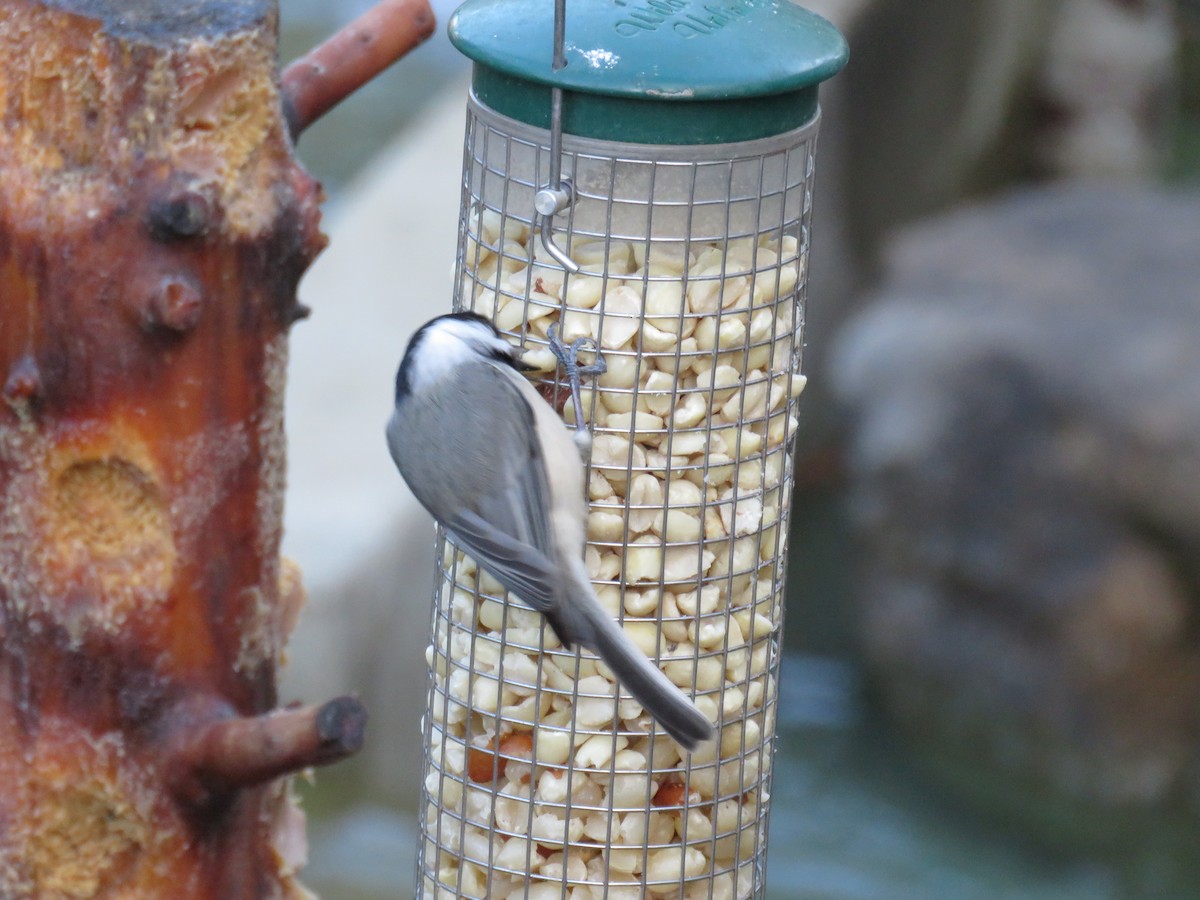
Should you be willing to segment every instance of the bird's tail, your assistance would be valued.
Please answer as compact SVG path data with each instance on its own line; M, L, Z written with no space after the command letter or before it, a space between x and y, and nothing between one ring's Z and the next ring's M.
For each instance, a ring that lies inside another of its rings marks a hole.
M590 583L583 581L588 585L586 597L573 597L569 604L569 623L564 622L571 639L592 650L603 660L625 690L632 695L669 735L687 750L692 751L701 743L713 737L714 729L708 719L691 701L632 641L617 622L608 616L590 588Z

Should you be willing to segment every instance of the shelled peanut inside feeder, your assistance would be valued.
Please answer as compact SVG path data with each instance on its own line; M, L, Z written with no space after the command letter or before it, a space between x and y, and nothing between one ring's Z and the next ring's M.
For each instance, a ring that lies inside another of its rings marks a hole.
M565 651L542 619L441 538L432 634L417 893L423 897L527 898L742 898L762 896L783 615L784 567L800 369L819 84L845 64L846 43L830 24L788 2L740 2L698 11L681 0L638 6L581 3L568 9L559 68L549 11L526 0L475 1L462 5L450 23L451 38L475 63L468 115L454 306L479 312L531 349L547 346L552 327L561 339L592 338L608 370L585 388L583 415L594 436L588 467L589 518L585 561L600 598L636 642L717 726L717 739L686 755L588 652ZM543 393L574 422L563 381L546 381ZM552 88L561 89L561 137L552 126ZM539 195L548 188L561 198L550 215Z

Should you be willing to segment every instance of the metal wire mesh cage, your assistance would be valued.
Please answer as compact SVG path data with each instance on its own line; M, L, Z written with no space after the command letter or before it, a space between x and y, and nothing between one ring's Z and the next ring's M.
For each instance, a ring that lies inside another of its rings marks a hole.
M564 137L562 168L574 186L575 202L556 221L556 239L581 269L571 274L549 257L535 229L534 195L550 172L548 133L497 114L473 100L469 105L454 307L481 312L518 343L543 347L555 322L564 340L592 337L608 369L586 388L584 412L594 437L587 479L589 506L586 566L602 602L636 642L716 725L718 738L687 755L615 684L611 673L589 652L565 651L545 622L440 536L431 646L417 894L429 898L745 898L762 896L783 615L784 570L800 365L816 121L780 136L735 144L659 147ZM547 379L542 393L572 420L564 383Z

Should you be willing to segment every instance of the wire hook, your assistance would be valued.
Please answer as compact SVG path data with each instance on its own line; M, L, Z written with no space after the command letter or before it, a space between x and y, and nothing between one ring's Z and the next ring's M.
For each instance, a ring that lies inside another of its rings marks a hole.
M574 191L570 182L562 178L562 139L563 89L555 85L551 90L550 167L549 185L535 193L534 206L540 217L539 232L543 245L552 258L568 272L574 274L580 272L580 266L572 260L570 256L555 243L553 236L553 216L571 206L574 200ZM565 0L555 0L554 41L552 69L555 73L565 67Z

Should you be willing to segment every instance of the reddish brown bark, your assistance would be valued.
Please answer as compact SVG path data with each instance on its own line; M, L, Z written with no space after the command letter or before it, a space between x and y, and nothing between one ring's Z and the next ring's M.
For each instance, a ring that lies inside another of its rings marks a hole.
M255 898L304 896L293 876L305 832L281 775L348 755L361 743L363 712L354 700L274 713L279 657L303 599L297 572L279 557L285 454L282 413L289 326L303 312L294 295L299 277L325 243L319 229L320 186L295 162L278 88L274 0L176 3L166 0L0 0L0 535L0 898Z

